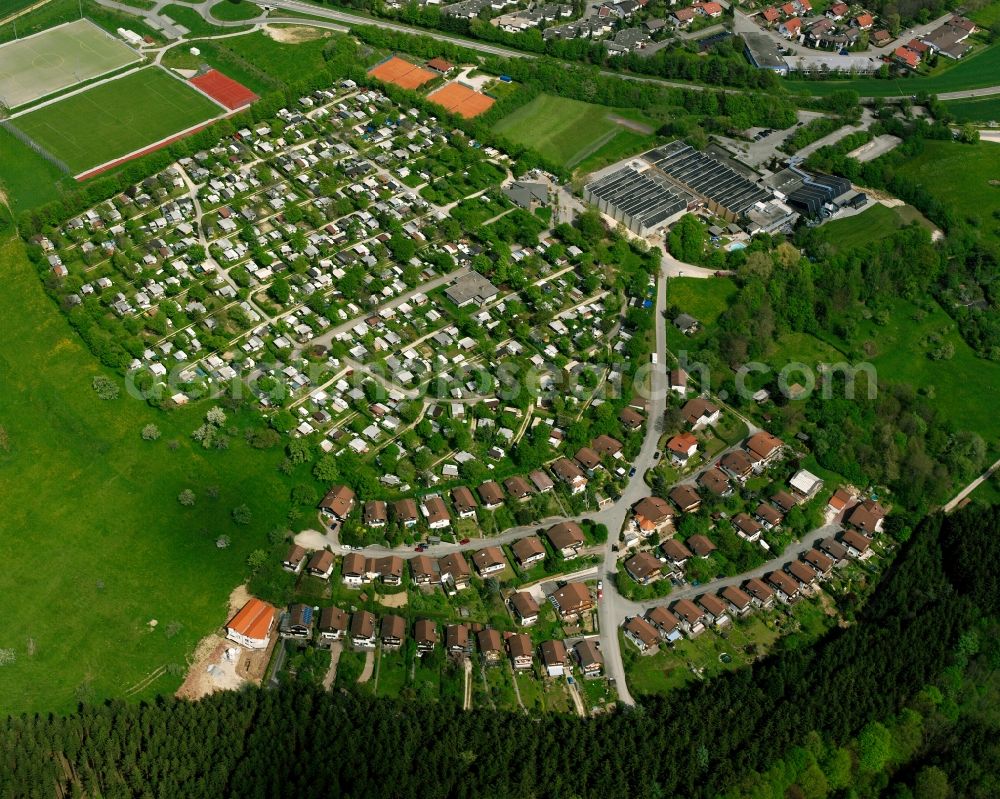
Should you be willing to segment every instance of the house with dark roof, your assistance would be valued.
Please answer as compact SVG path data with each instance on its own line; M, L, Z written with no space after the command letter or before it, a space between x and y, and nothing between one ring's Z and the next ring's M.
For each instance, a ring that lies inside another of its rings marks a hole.
M686 542L686 546L699 558L707 558L717 549L716 545L709 539L705 536L701 534L696 534L689 537Z
M406 630L406 620L399 616L394 614L390 614L382 617L380 632L381 641L384 648L389 649L398 649L402 644Z
M333 554L330 550L324 549L313 553L308 562L306 569L307 574L324 580L329 579L333 571L335 559Z
M349 615L339 607L332 606L321 608L317 625L318 639L318 645L322 648L329 648L334 641L341 640L346 633L349 623Z
M331 487L319 504L319 509L324 515L341 521L346 520L355 506L356 500L354 491L346 485L336 485Z
M439 581L434 566L434 560L424 554L420 554L409 560L411 572L411 577L414 584L419 585L428 585Z
M512 633L507 636L506 643L514 670L521 670L530 669L533 664L533 645L530 637L523 633Z
M480 485L477 489L484 508L488 510L493 510L503 505L504 501L504 494L499 484L494 481L486 481Z
M455 592L469 587L471 580L471 571L463 555L459 552L453 552L438 559L439 581L447 588L450 584Z
M287 611L283 613L279 623L279 636L284 639L304 641L311 640L313 632L313 610L311 606L300 603L288 605Z
M577 494L583 492L586 488L588 481L582 469L575 463L564 457L556 460L550 467L555 476L569 487L571 494Z
M518 502L527 502L535 493L531 484L523 476L513 476L504 480L504 487L509 495Z
M872 537L877 533L882 532L884 528L885 509L876 501L869 499L865 499L849 511L846 518L846 522L867 536Z
M574 655L585 678L599 677L602 673L604 665L603 656L600 650L600 644L598 640L585 638L576 643L573 649Z
M753 469L759 471L777 459L780 455L784 447L784 443L777 437L766 431L761 431L754 434L747 439L744 445L753 463Z
M688 635L692 637L696 636L705 630L705 611L697 606L691 600L685 599L681 599L674 603L671 609L678 619L680 628Z
M374 648L375 644L375 616L369 612L364 610L360 610L352 614L349 631L351 642L354 647L362 649Z
M485 663L489 665L494 665L500 662L503 654L503 642L500 634L496 629L489 628L480 631L477 635L477 642L480 653Z
M546 556L546 550L540 539L536 536L528 536L515 541L511 546L511 550L518 564L522 569L529 568L535 564L544 560Z
M303 569L307 559L307 551L302 547L294 543L289 549L282 563L282 568L289 572L298 573Z
M507 566L506 559L501 549L495 546L491 546L479 550L474 553L472 559L478 573L483 577L498 573L504 570Z
M513 592L507 601L517 618L520 624L527 626L534 624L538 619L540 608L532 595L528 591Z
M477 504L469 488L463 486L459 486L452 490L451 495L453 507L460 518L467 519L476 517L476 512Z
M727 603L730 611L738 616L744 615L751 611L753 606L753 601L750 595L736 586L726 586L720 593L721 598Z
M673 642L681 638L680 623L678 617L665 606L656 606L648 611L645 615L646 620L656 629L659 636L663 641Z
M721 416L721 410L711 402L703 398L698 397L688 401L681 410L681 414L685 421L695 430L714 425L718 422Z
M550 640L542 643L540 649L542 662L549 677L559 677L563 676L567 660L567 655L564 643L560 640Z
M640 616L632 616L626 620L622 627L624 636L634 644L644 654L652 654L659 645L660 637L657 631L647 620Z
M714 495L721 497L725 497L731 495L733 490L728 478L720 469L712 467L706 470L699 475L698 480L699 485Z
M589 590L584 583L568 583L549 595L549 600L556 609L560 616L564 620L575 618L586 612L590 611L594 606L594 602Z
M585 540L582 529L576 522L561 522L549 528L546 532L546 536L553 547L567 560L575 558L583 547Z
M369 527L376 528L382 527L387 524L388 518L387 503L380 500L372 500L365 503L363 509L363 520L365 525Z
M674 515L672 506L665 500L659 497L651 496L642 499L633 506L633 522L644 537L661 532L670 526Z
M425 517L428 528L434 530L449 527L451 523L447 507L440 496L433 495L424 498L421 510Z
M754 605L765 609L769 608L773 605L774 597L774 591L763 581L757 578L751 578L744 583L743 588L751 597Z
M671 538L661 543L660 548L666 558L676 566L681 567L689 559L693 557L693 553L681 542L674 538Z
M414 638L416 645L418 655L422 655L432 651L436 645L438 637L436 626L432 621L425 619L420 619L415 622L414 629Z
M642 585L647 585L658 580L662 577L661 569L662 565L658 559L648 552L643 550L625 561L624 567L629 576L638 583Z
M419 514L416 502L411 498L406 498L393 503L393 514L395 519L401 524L406 527L411 527L415 525L419 518Z
M683 513L693 513L697 511L701 504L701 499L697 491L690 485L684 484L676 486L669 492L668 496L672 503Z

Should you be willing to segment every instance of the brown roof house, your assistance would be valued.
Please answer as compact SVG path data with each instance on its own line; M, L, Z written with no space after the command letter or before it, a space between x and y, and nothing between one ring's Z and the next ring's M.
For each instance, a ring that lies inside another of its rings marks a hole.
M530 482L521 476L514 476L504 480L504 486L510 496L517 501L522 502L528 501L535 492Z
M438 559L439 578L447 593L451 594L469 587L471 579L471 571L465 559L460 552L454 552Z
M866 499L850 510L846 518L847 523L860 531L869 537L873 537L875 534L883 531L886 512L882 506L874 500Z
M295 573L299 573L303 568L307 559L307 551L302 547L294 543L288 551L282 563L283 569Z
M739 513L733 517L732 523L738 535L745 540L752 543L758 541L763 531L763 526L745 513Z
M743 587L746 592L751 596L753 604L758 607L769 608L772 606L774 599L774 592L766 583L757 578L753 578L746 581Z
M730 612L734 613L741 616L749 612L753 606L753 601L751 596L736 586L728 586L721 591L721 598L727 602Z
M585 584L579 583L567 583L564 587L560 588L549 596L549 600L564 620L575 618L590 610L595 606L589 590Z
M733 490L728 477L720 469L712 467L703 472L698 478L698 483L709 492L720 497L725 497L731 495Z
M500 633L494 629L484 629L477 634L477 641L480 653L487 664L496 664L500 662L503 652L503 642Z
M753 461L747 453L741 450L731 450L720 459L718 464L720 468L733 478L743 483L753 472L754 465Z
M591 678L600 676L603 670L603 658L600 648L599 642L595 639L583 639L574 646L574 654L580 666L581 670L586 678Z
M686 542L686 546L699 558L706 558L717 549L716 545L709 539L705 536L701 534L696 534L689 537Z
M499 484L494 481L486 481L479 486L477 490L484 507L488 510L493 510L504 504L504 494Z
M597 468L601 467L601 459L599 454L593 449L589 447L581 447L575 455L575 459L586 472L592 478Z
M640 616L633 616L625 621L622 628L625 637L634 643L642 654L652 654L659 645L660 639L658 631L645 619Z
M319 619L317 627L318 633L318 645L323 648L328 648L335 641L342 639L346 633L349 622L349 615L340 608L333 606L320 609Z
M418 655L422 655L433 650L438 640L438 636L436 626L433 621L425 619L416 620L414 627L414 639L416 644Z
M701 607L707 614L707 622L718 627L728 624L731 620L727 614L728 606L724 601L714 594L703 594L697 598L697 605Z
M325 580L329 579L333 571L335 558L331 551L325 549L314 552L309 560L306 569L308 574Z
M476 551L473 555L472 559L478 573L483 577L502 572L506 567L507 563L504 555L502 551L499 547L493 546Z
M709 401L702 398L696 398L687 402L680 411L684 419L694 430L700 430L707 426L715 425L721 417L721 412L719 408Z
M659 580L662 575L660 561L649 552L643 551L626 560L624 566L628 574L639 584L646 585Z
M538 537L534 536L529 536L516 541L511 545L511 549L518 564L521 568L527 568L535 564L544 560L546 556L546 549Z
M416 502L411 498L406 498L393 503L393 514L395 519L405 527L411 527L415 525L419 519L419 514Z
M467 519L476 517L476 512L477 504L471 491L466 486L461 486L452 490L451 494L453 507L460 518Z
M411 570L412 582L417 585L429 585L434 582L438 581L433 559L425 555L420 554L409 560Z
M429 529L442 529L450 526L450 517L446 506L442 498L438 496L429 496L424 499L422 508L422 512L426 519Z
M704 610L700 608L691 601L686 599L681 599L674 603L672 610L678 618L681 629L690 636L693 637L701 633L705 628L704 624L706 615Z
M336 485L331 487L319 504L319 508L324 515L341 521L346 520L354 508L356 503L355 492L346 485Z
M468 626L464 624L451 624L446 627L445 636L445 646L448 653L453 656L463 657L471 652Z
M564 457L556 460L551 466L553 473L563 482L568 486L572 494L577 494L583 492L586 488L588 480L584 473L577 464Z
M510 606L514 612L520 624L527 626L534 624L538 619L540 609L534 598L529 592L522 591L512 593L508 600Z
M647 537L655 533L659 533L669 527L673 518L673 509L667 501L659 497L651 496L642 499L633 506L633 522L642 536Z
M639 430L644 423L644 416L637 411L629 407L625 407L619 414L619 419L625 428L631 431Z
M573 522L563 522L553 526L546 531L546 536L554 548L567 560L575 558L583 547L585 541L581 526Z
M543 664L549 677L559 677L563 676L567 658L565 646L561 640L550 640L542 643L540 649Z
M533 471L529 474L529 478L533 484L538 494L547 493L553 490L555 484L551 477L542 469L538 469Z
M514 670L521 670L530 669L533 664L533 645L530 637L523 633L513 633L508 635L507 640L507 646L511 659Z
M383 647L387 649L399 649L405 636L406 628L406 621L398 615L390 614L382 618L380 634Z
M609 457L620 458L623 447L622 443L610 436L602 434L595 438L591 443L591 448L603 457Z
M673 642L683 637L679 628L679 618L667 608L663 606L657 606L647 611L645 618L655 627L660 638L665 641Z
M690 485L684 484L676 486L669 492L668 496L671 501L682 513L693 513L697 511L701 504L701 498L697 491Z
M369 581L366 558L357 552L352 552L345 555L342 563L341 578L342 583L350 587L359 587Z
M372 500L365 503L363 507L363 521L366 526L374 528L384 527L388 521L388 516L387 503L380 500Z
M361 610L354 613L351 618L350 629L351 644L356 648L374 648L375 644L375 618L373 614L365 610Z
M777 437L766 431L761 431L749 437L745 443L745 447L753 462L754 469L759 471L779 457L784 447L784 443Z

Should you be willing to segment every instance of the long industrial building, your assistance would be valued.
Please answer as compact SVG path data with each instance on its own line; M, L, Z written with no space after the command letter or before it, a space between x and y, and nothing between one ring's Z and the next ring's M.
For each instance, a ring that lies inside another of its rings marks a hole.
M677 214L687 209L690 198L677 190L663 177L650 168L642 169L630 164L587 185L584 190L584 200L597 206L599 210L626 226L629 230L643 237L650 235Z
M772 195L732 168L713 157L695 149L681 141L675 141L646 153L641 157L681 187L689 191L704 200L709 210L730 222L736 221L755 205L770 200Z
M730 223L750 219L748 230L773 230L786 223L790 211L772 208L773 193L763 188L714 155L697 150L679 140L639 155L625 165L599 176L584 188L584 199L640 236L647 237L672 222L678 215L699 205Z

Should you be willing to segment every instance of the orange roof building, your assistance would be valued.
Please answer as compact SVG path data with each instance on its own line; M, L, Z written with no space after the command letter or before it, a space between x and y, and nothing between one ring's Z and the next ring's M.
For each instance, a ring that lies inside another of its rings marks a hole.
M270 638L270 632L276 616L276 609L271 605L256 598L251 598L229 622L226 627L227 638L249 649L265 649L268 645Z

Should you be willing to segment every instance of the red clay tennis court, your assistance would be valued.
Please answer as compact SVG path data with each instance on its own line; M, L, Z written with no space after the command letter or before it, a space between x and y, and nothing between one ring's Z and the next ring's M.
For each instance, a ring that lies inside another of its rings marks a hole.
M238 109L250 104L259 98L257 94L233 79L216 70L212 69L202 75L191 78L190 83L230 110Z
M412 90L440 76L435 73L417 66L394 56L369 70L369 74L384 82L393 84L405 89Z
M460 83L453 82L429 94L428 99L449 111L465 118L471 118L483 113L491 108L495 100Z

